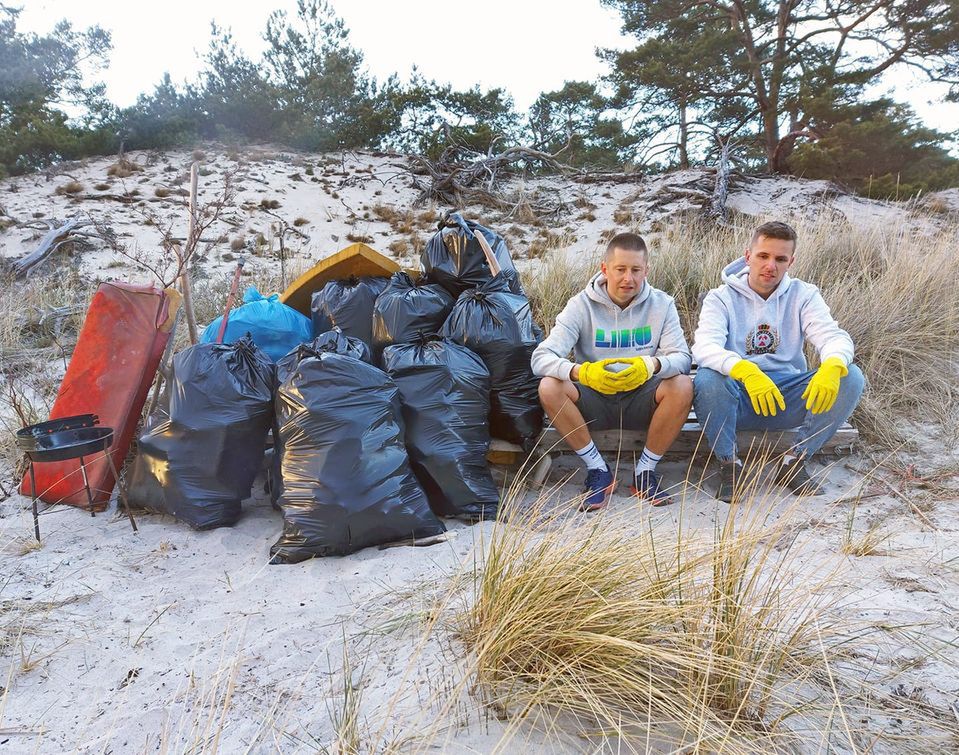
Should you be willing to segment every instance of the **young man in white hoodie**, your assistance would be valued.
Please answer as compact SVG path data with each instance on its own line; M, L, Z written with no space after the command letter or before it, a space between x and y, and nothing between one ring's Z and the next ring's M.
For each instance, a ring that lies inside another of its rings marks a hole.
M864 386L863 374L853 362L854 348L850 336L836 323L816 286L790 277L787 272L795 261L797 232L784 222L770 222L756 227L745 255L723 269L723 285L709 292L704 299L692 350L698 366L695 382L695 410L719 465L718 499L732 502L742 461L737 457L736 430L777 430L799 427L797 446L781 458L775 480L797 495L816 495L820 488L809 476L805 464L850 416L858 402ZM821 365L816 371L809 371L802 348L807 341L817 350Z
M626 232L611 239L600 269L584 290L571 299L557 318L552 331L532 354L532 371L542 378L539 388L540 400L553 425L587 467L585 500L581 508L589 512L604 507L615 484L614 476L592 440L590 429L648 429L646 446L635 468L635 491L654 506L671 503L655 471L658 460L666 453L687 419L692 400L692 382L688 375L691 359L673 299L647 283L648 253L642 237Z

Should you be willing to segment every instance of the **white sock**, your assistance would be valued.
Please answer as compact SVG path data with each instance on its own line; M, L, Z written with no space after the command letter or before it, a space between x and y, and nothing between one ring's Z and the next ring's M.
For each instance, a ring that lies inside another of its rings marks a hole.
M582 449L576 450L576 454L581 458L586 465L587 469L599 469L603 470L608 469L607 465L594 442L590 441L590 443Z
M661 460L662 456L652 453L645 447L635 467L635 472L637 476L644 471L655 471L657 463Z

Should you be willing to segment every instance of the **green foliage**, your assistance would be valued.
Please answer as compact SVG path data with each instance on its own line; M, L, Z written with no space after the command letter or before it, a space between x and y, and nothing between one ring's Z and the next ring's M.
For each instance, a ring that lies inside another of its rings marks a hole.
M403 151L413 151L435 158L447 147L455 146L486 154L494 144L504 145L514 142L518 138L519 122L512 99L503 89L496 88L483 92L478 85L468 90L455 90L450 85L424 79L415 69L407 85L394 89L391 97L392 111L397 114L397 125L385 140L385 146Z
M888 100L879 100L856 107L849 117L831 126L820 139L800 144L790 158L789 167L795 174L810 178L822 178L836 180L863 194L876 198L905 198L922 192L959 185L959 161L952 157L940 145L945 137L942 133L916 125L914 113L906 106L896 104Z
M863 88L891 67L909 65L925 72L930 79L955 84L959 63L959 5L952 0L858 0L824 4L815 0L684 0L670 4L651 0L602 0L622 14L624 31L638 37L639 45L633 52L613 57L614 74L626 99L640 94L653 106L668 112L690 106L726 136L762 150L768 171L786 171L790 154L806 131L822 131L823 121L839 120L829 105L845 106L859 101Z
M573 166L612 169L622 165L626 152L634 140L623 131L622 121L608 115L609 107L608 100L598 92L595 84L587 82L566 82L561 90L542 93L532 106L529 114L528 127L535 148L557 156L561 160Z
M79 33L66 21L59 22L51 33L43 36L23 33L16 28L19 10L0 4L0 173L18 174L38 168L54 160L73 158L106 148L113 140L106 126L111 109L104 99L102 84L85 85L86 74L104 65L111 47L109 34L96 26ZM80 114L72 123L66 114L65 108Z

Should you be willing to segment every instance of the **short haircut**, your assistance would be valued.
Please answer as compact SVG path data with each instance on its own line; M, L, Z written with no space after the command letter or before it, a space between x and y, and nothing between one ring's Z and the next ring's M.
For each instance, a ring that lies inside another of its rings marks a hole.
M648 252L646 244L642 237L634 233L627 232L618 234L609 241L604 258L608 260L611 256L614 249L621 249L625 251L642 253L644 260L648 262Z
M771 221L759 225L754 231L750 243L750 248L762 237L789 241L793 241L793 252L795 252L797 241L797 233L791 226L784 222L778 221Z

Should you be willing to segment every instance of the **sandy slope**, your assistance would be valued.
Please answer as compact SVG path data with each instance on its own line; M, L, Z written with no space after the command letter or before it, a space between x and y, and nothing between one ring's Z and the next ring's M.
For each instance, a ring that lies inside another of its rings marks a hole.
M319 751L333 740L337 711L342 708L345 646L355 683L361 690L361 731L370 746L408 740L415 749L428 729L438 751L490 751L505 727L459 685L462 660L455 639L441 624L426 632L453 583L471 575L494 525L452 525L448 542L427 548L398 548L288 566L267 566L269 546L279 534L282 519L261 496L254 497L238 527L199 534L165 517L140 515L138 536L112 511L94 518L74 509L54 509L42 517L44 548L32 550L28 501L16 495L1 504L0 625L0 749L6 752ZM897 635L875 660L876 682L883 690L926 700L944 715L959 708L957 633L959 629L959 456L932 433L918 464L918 474L935 480L893 474L863 455L834 461L826 494L797 505L772 503L772 516L792 516L800 567L816 574L836 565L844 616L904 627L914 643ZM226 217L208 235L249 239L268 232L271 219L259 202L277 199L282 218L310 221L298 227L310 238L288 238L301 266L344 247L348 235L368 237L379 250L404 239L410 248L390 253L410 265L414 246L428 238L429 208L415 210L408 231L377 216L376 205L406 211L415 195L401 158L360 154L321 157L262 150L249 152L237 173L238 194ZM61 219L83 210L111 227L130 254L155 255L159 235L135 208L113 200L73 199L55 192L72 178L83 184L82 196L137 189L161 227L185 228L183 207L154 195L157 186L177 188L191 156L183 151L132 157L145 168L122 182L105 177L112 159L92 160L61 172L0 181L0 205L8 216L27 222L35 212ZM625 207L645 216L650 226L686 200L661 204L663 186L701 185L702 173L691 171L647 182L549 186L571 204L582 195L595 205L590 220L571 213L563 225L572 251L591 252ZM910 208L827 194L825 184L768 178L734 190L730 206L749 214L783 210L827 211L868 223L912 213ZM709 532L728 509L695 485L684 486L685 460L673 459L663 467L684 503L664 511L649 512L627 495L616 494L609 516L628 516L641 528L649 515L667 538L680 526ZM80 271L91 279L148 277L127 257L102 248L79 254ZM506 752L594 750L602 743L577 739L551 740L523 728ZM238 166L227 154L211 151L200 201L219 192L221 172ZM840 550L850 528L856 541L874 527L884 536L874 556L844 556ZM0 235L0 254L12 259L34 248L33 234L16 227ZM226 243L206 251L203 269L212 277L225 274L234 264ZM550 474L551 485L576 475L559 496L568 501L577 493L581 474L574 463L562 462ZM521 261L536 230L506 226L512 251ZM257 273L275 272L277 262L263 243L249 265ZM849 496L864 492L850 522ZM688 479L702 478L697 466Z

